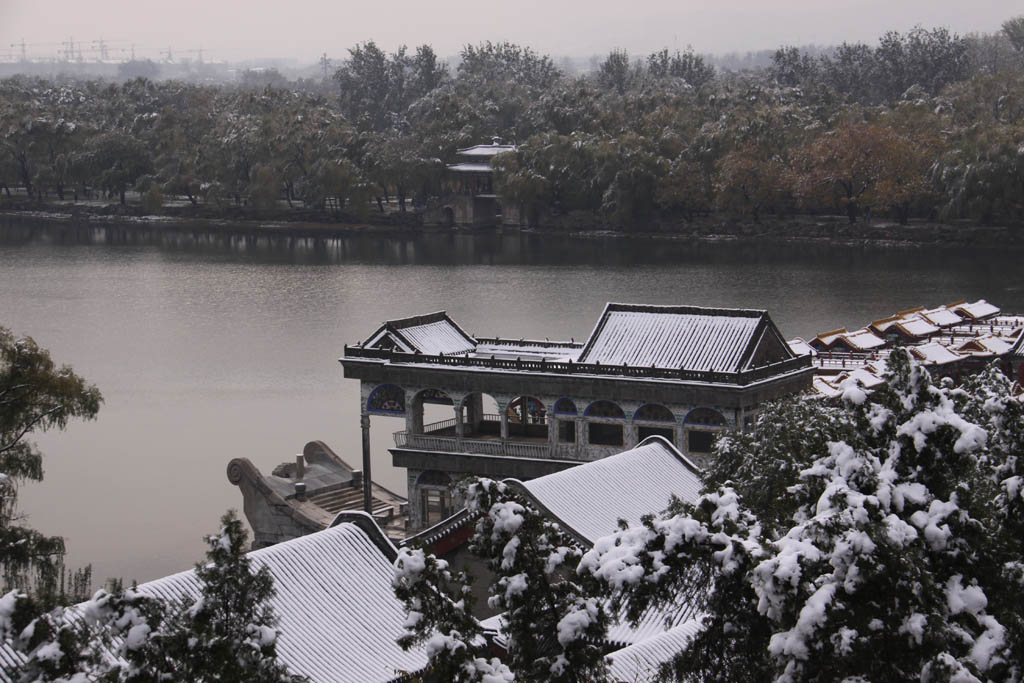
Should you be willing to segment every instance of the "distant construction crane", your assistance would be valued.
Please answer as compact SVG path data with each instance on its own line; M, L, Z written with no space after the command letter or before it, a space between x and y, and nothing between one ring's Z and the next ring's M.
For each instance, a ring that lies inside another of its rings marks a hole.
M320 61L323 71L323 76L326 81L331 62L331 60L327 56L326 52L322 54Z

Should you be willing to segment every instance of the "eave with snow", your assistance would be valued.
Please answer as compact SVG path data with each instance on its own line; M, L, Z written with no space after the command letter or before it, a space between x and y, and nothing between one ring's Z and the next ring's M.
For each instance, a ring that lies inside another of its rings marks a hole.
M714 433L726 429L749 429L763 402L811 387L811 357L794 354L765 311L623 304L608 304L585 342L476 337L442 312L386 321L359 344L346 347L341 362L346 377L360 380L364 445L364 472L368 466L370 415L402 416L406 428L396 433L393 463L408 470L411 529L423 529L447 517L457 506L448 491L451 482L466 474L527 480L628 449L651 435L661 435L695 461L707 456ZM425 420L424 404L449 406L447 419Z
M667 508L673 497L689 503L697 503L702 487L699 468L662 436L651 436L630 450L525 482L509 479L504 482L520 492L533 508L561 527L583 547L590 548L600 539L617 531L620 519L630 526L641 525L644 515L657 514ZM630 605L624 604L612 618L605 640L606 646L611 649L612 671L626 677L613 680L656 681L658 666L682 650L697 632L699 622L692 594L680 593L673 599L647 609L634 624L626 616ZM496 643L503 643L501 615L483 621L484 626L497 634Z
M266 566L274 580L275 594L269 601L279 619L280 634L276 644L278 661L286 665L291 674L307 676L311 681L330 681L334 683L384 683L408 678L399 672L416 673L429 663L424 646L416 646L405 652L395 641L405 633L406 610L392 589L393 565L398 551L369 516L357 511L339 514L330 528L247 554L255 570ZM138 593L174 602L184 596L194 599L200 596L200 585L192 569L137 586ZM2 649L0 681L20 659L20 655L5 645Z

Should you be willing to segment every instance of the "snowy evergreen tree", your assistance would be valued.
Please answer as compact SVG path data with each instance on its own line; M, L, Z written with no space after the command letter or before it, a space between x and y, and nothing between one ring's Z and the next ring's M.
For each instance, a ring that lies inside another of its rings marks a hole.
M497 579L491 588L490 607L504 611L503 626L509 642L509 666L520 680L576 682L605 680L606 668L599 644L607 631L608 617L600 595L589 595L572 571L582 554L580 546L559 527L531 507L506 485L482 478L467 489L467 509L481 516L470 548L485 560Z
M104 681L123 683L155 683L169 680L214 683L294 683L306 679L288 674L285 666L276 661L276 619L268 602L274 593L272 578L265 567L254 572L245 553L246 533L234 512L224 515L220 534L208 537L207 562L196 566L196 575L200 582L200 597L196 600L186 597L171 603L130 590L98 591L91 600L72 608L59 608L35 618L26 618L25 597L13 591L0 599L0 637L27 656L17 681Z
M209 545L206 563L196 564L195 573L201 584L200 596L196 601L184 600L177 605L168 605L167 615L141 612L116 621L124 640L120 654L129 663L120 673L120 680L132 683L146 683L169 680L228 683L257 682L275 683L303 680L288 674L285 666L276 661L277 620L269 603L274 594L273 580L266 566L254 571L245 552L247 536L240 520L232 510L223 516L221 533L206 538Z
M627 595L635 615L646 606L695 585L704 587L699 601L706 614L697 640L676 658L667 672L679 680L905 680L940 681L1020 680L1024 670L1021 593L1024 549L1021 461L1024 409L1010 394L1010 382L993 368L957 389L947 380L937 385L899 349L889 357L888 385L869 396L859 385L848 383L838 408L801 397L766 409L756 435L721 438L705 492L696 505L675 504L669 513L599 541L580 563L579 571Z
M414 643L426 643L431 657L431 672L437 680L498 682L508 680L578 683L606 680L607 668L600 645L607 631L608 616L600 588L590 595L572 571L583 552L576 542L503 483L481 478L467 488L467 509L478 519L470 550L485 560L497 579L490 588L489 606L503 611L502 628L508 642L508 667L480 657L483 646L479 625L469 613L469 593L464 575L451 573L444 561L420 551L403 550L396 563L395 592L409 610L408 633L400 642L407 647Z
M406 624L407 633L397 641L405 649L421 644L425 644L429 662L425 676L426 680L465 683L504 683L515 679L511 671L497 659L484 656L487 644L478 621L471 614L473 600L467 576L461 572L452 572L445 561L416 549L402 549L395 563L394 589L397 597L402 600L408 612Z

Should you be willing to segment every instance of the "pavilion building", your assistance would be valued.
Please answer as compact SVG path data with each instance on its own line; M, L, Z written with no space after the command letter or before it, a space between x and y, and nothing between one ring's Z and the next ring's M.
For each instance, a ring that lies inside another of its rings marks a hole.
M481 144L457 150L457 162L447 165L441 203L438 213L429 212L423 219L428 223L439 223L448 227L471 227L475 228L494 227L506 222L518 223L518 211L513 207L504 206L494 187L494 173L491 163L496 155L517 150L514 145L502 144L499 138L494 138L491 144Z
M371 415L403 416L406 428L394 434L393 465L407 469L410 530L423 529L445 519L462 505L453 496L451 483L466 475L528 480L629 449L650 436L661 436L698 464L709 457L715 433L728 429L751 430L763 402L811 388L811 356L793 354L766 311L624 304L608 304L586 342L472 337L443 312L387 321L360 344L345 347L341 362L346 377L360 381L364 504L372 508L369 435ZM429 423L424 420L424 405L449 406L450 418Z

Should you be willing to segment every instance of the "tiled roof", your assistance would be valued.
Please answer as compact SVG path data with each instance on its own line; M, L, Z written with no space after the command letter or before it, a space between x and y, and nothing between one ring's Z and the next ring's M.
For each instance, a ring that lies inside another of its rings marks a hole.
M367 683L393 681L397 670L415 672L426 666L427 658L422 648L403 651L395 641L403 633L406 614L392 587L394 549L368 516L347 512L344 518L366 518L353 522L345 521L323 531L249 553L254 567L267 566L274 579L275 596L270 601L279 620L278 658L292 673L308 676L311 680L338 683ZM143 594L174 601L184 595L194 598L199 596L199 582L191 570L139 585L137 590Z
M866 329L861 329L841 335L843 339L856 350L866 351L878 348L886 344L885 340L878 337Z
M458 149L457 154L461 156L480 158L480 157L489 158L501 153L516 151L516 145L492 144L482 144L464 148Z
M1000 312L999 308L989 303L984 298L972 303L966 303L952 304L947 307L951 309L955 312L962 312L974 320L979 320L996 315Z
M525 482L511 481L558 522L589 544L618 529L618 520L623 519L632 524L639 524L642 515L659 513L667 507L672 494L688 502L695 501L701 489L701 481L698 468L662 437L652 436L633 449Z
M387 321L364 342L364 346L372 348L380 347L385 342L389 342L401 351L408 352L418 352L428 355L444 355L469 352L476 349L476 341L459 327L444 311L401 319Z
M925 319L920 317L901 319L898 323L901 328L906 331L909 335L917 337L925 337L939 332L939 327Z
M945 307L940 307L934 309L921 311L920 315L938 327L947 327L958 324L962 321L962 317Z
M792 352L796 355L817 355L818 352L803 339L798 337L787 341L787 344Z
M1012 343L1005 340L998 336L990 334L986 334L968 340L956 347L956 350L965 353L984 356L992 355L996 356L1000 356L1008 352L1012 349Z
M699 631L699 620L690 620L674 628L652 637L611 653L607 657L610 661L610 679L617 682L644 683L661 680L658 675L660 666L670 661L683 650Z
M278 617L281 633L277 646L279 660L287 665L291 673L305 675L316 681L364 682L393 680L396 669L415 671L424 667L427 660L423 650L403 651L395 641L402 633L406 614L392 589L393 562L378 545L383 537L376 540L354 523L343 522L326 530L249 553L254 567L267 566L273 576L276 593L271 602ZM140 585L140 592L171 600L185 593L193 597L198 596L198 583L192 570Z
M963 356L959 355L948 348L944 345L937 342L930 342L930 343L909 347L908 352L918 360L926 364L943 365L961 360Z
M794 357L764 310L714 309L683 306L647 306L609 303L580 356L580 363L593 363L721 372L738 372L745 369L764 334L773 337L777 345L775 361Z

